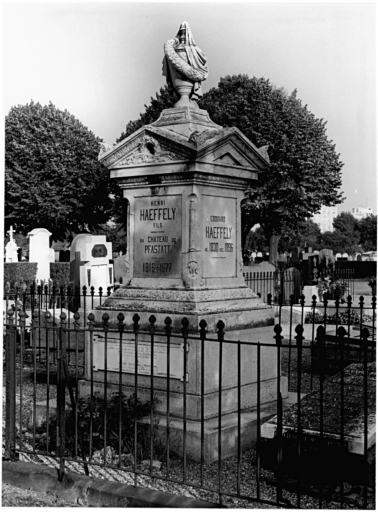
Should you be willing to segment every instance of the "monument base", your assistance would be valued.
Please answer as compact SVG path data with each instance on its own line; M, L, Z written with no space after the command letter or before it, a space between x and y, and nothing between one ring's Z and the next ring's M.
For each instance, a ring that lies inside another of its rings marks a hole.
M93 311L96 322L102 322L102 316L105 312L110 316L109 324L118 324L117 316L121 311L125 316L126 327L132 327L132 316L137 312L140 318L139 323L141 330L148 329L150 315L156 316L156 326L164 327L164 321L168 315L172 320L172 329L178 331L182 328L181 320L186 316L189 321L189 332L194 333L199 331L199 324L202 319L206 320L208 332L216 332L218 320L222 320L225 324L226 331L274 324L274 308L265 304L246 286L199 289L180 289L142 288L123 286L117 290L102 304L100 308Z
M221 459L238 455L238 439L240 434L240 448L241 452L248 450L256 444L258 427L260 423L267 421L277 414L277 405L274 392L277 388L277 379L272 379L270 383L262 382L263 393L259 415L256 407L245 409L240 412L234 412L222 415L220 423L219 416L208 418L203 421L203 459L205 464L211 464L219 459L219 431L221 436ZM202 424L200 420L187 419L184 423L184 418L169 416L169 451L183 458L185 445L186 458L200 463L202 455L201 450ZM155 393L158 402L157 409L153 416L154 438L162 445L167 446L167 427L166 402L166 393L156 392ZM80 398L90 395L90 383L86 381L79 381L79 394ZM283 399L287 398L288 392L287 377L281 377L280 386ZM138 388L138 398L142 401L150 398L150 390ZM128 386L122 388L124 393L128 396L134 392L134 388ZM119 390L114 386L108 386L108 394ZM151 424L151 419L149 415L141 421L146 424ZM98 385L94 387L96 393L100 393Z

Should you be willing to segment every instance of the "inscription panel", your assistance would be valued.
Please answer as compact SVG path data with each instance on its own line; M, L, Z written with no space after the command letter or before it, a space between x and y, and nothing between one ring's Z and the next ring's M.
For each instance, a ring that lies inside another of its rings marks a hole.
M184 380L184 343L174 344L171 343L170 350L170 378ZM155 342L154 346L153 369L154 376L159 377L167 377L167 348L166 344ZM138 375L151 375L151 342L138 341ZM125 373L135 374L135 341L122 340L122 372ZM119 372L120 362L120 343L119 339L111 339L108 334L107 347L107 370L112 371ZM105 348L104 337L100 335L94 335L93 340L93 369L96 371L105 369Z
M212 277L232 277L236 276L237 243L236 245L236 208L237 204L236 199L216 196L203 195L203 231L202 235L203 239L204 255L203 269L205 278Z
M135 220L134 249L134 277L181 277L181 244L182 228L181 195L166 195L164 196L136 197L134 210Z

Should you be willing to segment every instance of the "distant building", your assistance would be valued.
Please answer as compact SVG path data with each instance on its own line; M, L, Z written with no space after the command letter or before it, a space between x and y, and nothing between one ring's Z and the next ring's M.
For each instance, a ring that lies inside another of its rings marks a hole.
M322 206L320 212L316 214L312 217L313 222L319 225L320 230L322 233L326 231L334 231L333 225L333 221L337 214L337 206L328 207L326 206Z
M351 213L355 219L359 220L373 214L373 212L372 208L368 207L361 207L357 208L352 208L352 212Z

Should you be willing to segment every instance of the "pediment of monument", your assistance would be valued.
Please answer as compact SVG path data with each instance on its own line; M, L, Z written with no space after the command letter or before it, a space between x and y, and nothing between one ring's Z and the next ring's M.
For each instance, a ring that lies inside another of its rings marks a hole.
M206 139L200 142L198 148L197 159L209 162L211 161L217 164L221 164L234 166L247 167L255 169L264 169L269 162L267 154L266 147L263 152L250 141L236 128L226 128L216 131L212 134L203 132L202 137Z
M214 127L204 126L191 126L191 130L178 130L176 125L157 126L153 124L145 126L112 148L108 147L100 152L99 159L105 166L111 169L142 166L150 164L157 164L187 161L196 161L258 170L266 167L268 160L266 148L259 149L255 146L236 128L223 128L214 124Z
M158 133L162 130L153 129L149 126L145 126L117 145L99 155L99 160L106 166L112 169L120 167L136 166L148 164L155 164L186 160L192 152L189 143L186 148L182 143L186 140L178 142L176 137L170 137L163 133Z

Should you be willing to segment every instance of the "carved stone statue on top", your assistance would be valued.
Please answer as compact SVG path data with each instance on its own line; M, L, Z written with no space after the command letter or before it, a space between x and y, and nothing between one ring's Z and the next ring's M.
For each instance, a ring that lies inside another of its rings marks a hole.
M207 79L208 75L207 59L200 49L195 43L188 23L185 20L181 25L175 38L167 41L164 46L163 75L166 76L168 84L173 87L180 98L174 107L188 106L198 108L196 101L202 96L201 82Z

